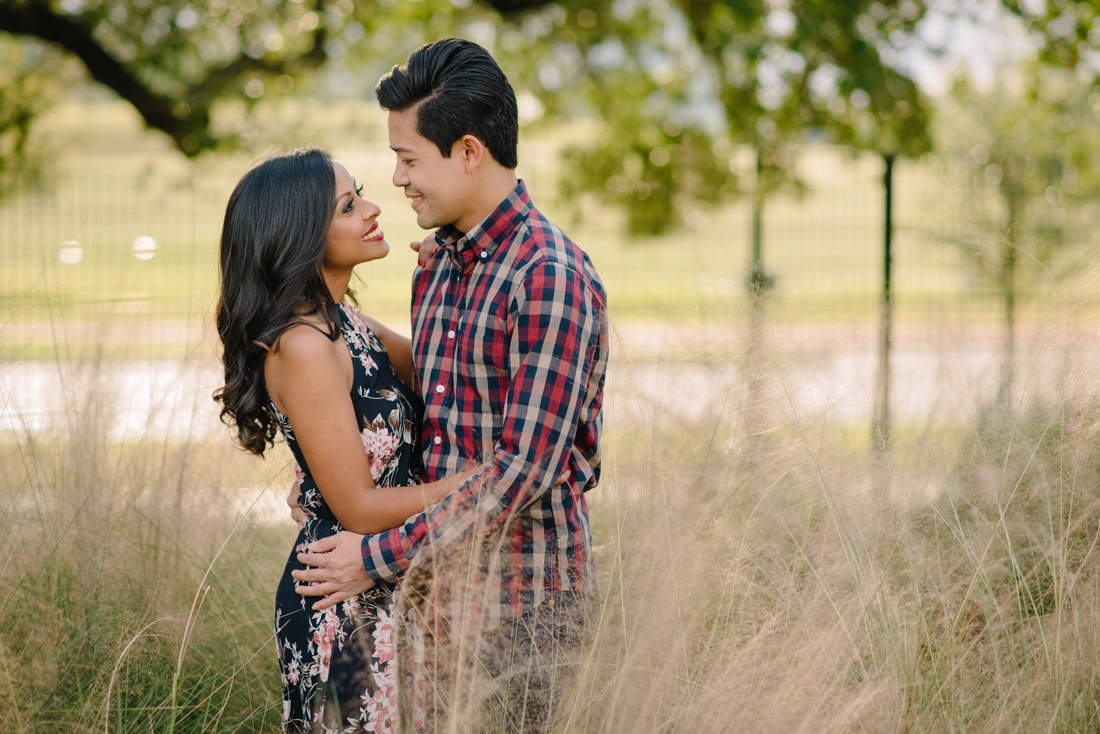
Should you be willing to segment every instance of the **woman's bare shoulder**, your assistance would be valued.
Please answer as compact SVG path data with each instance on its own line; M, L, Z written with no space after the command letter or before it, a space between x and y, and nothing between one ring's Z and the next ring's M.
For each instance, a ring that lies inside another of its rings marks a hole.
M311 362L321 358L335 356L334 341L331 337L326 326L317 321L301 320L290 324L278 339L268 355L268 360L286 363L295 363L301 361Z

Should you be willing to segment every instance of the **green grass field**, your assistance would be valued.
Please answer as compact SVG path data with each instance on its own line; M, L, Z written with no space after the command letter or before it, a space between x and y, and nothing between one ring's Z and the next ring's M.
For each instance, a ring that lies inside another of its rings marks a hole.
M287 107L258 114L253 153L222 154L188 164L158 134L143 132L133 112L120 103L101 102L61 107L46 121L59 149L58 159L41 185L0 202L0 302L6 323L78 322L86 318L116 318L127 324L209 321L216 296L217 240L224 206L233 185L254 160L280 147L320 143L345 163L383 210L382 222L392 248L390 258L361 268L360 300L365 309L401 326L406 318L412 257L406 243L423 237L400 191L391 186L392 155L385 145L384 116L372 106L328 103L320 112ZM578 127L551 135L535 132L523 144L520 169L540 206L588 250L608 285L614 316L621 322L663 322L720 326L744 324L746 308L745 277L749 267L751 220L747 199L687 214L683 231L637 241L623 235L620 216L593 200L566 203L557 197L560 146L585 134ZM764 208L765 267L777 277L769 311L778 323L876 323L882 283L882 215L881 161L819 146L804 149L799 170L809 187L806 197L778 196ZM942 203L943 187L921 163L900 163L897 176L893 285L897 320L921 323L956 314L996 320L998 297L965 267L962 251L932 237L928 224L954 214ZM47 354L42 339L18 344L7 338L1 358ZM1043 306L1059 283L1041 276L1023 307ZM138 237L152 237L159 246L153 259L137 260L132 249ZM83 259L67 266L58 259L64 242L79 242ZM940 196L943 216L929 214Z

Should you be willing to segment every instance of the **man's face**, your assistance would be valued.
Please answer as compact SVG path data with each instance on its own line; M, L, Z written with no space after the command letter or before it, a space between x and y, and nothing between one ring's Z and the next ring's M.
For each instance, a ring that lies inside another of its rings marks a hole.
M450 158L444 158L436 145L417 133L418 105L405 110L388 112L389 144L397 156L392 181L394 185L402 188L409 199L421 228L431 229L453 224L464 233L478 221L467 222L471 217L469 213L470 184L465 165L466 159L460 142L456 143Z

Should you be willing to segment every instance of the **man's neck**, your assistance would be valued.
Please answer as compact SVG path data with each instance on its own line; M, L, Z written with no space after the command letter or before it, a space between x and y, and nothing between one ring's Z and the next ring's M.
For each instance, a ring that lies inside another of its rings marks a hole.
M455 223L455 227L464 234L468 232L490 215L515 189L518 184L518 178L514 169L499 168L499 170L488 172L476 183L477 195L468 211L468 215L462 216L460 220Z

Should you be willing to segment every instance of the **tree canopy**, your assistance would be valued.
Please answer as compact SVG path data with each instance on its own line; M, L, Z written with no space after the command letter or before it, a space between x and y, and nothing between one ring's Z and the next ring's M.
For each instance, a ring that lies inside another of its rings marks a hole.
M591 137L567 152L575 174L562 182L568 193L590 191L627 210L631 230L656 233L674 226L683 201L717 202L742 189L732 148L745 145L755 152L752 189L766 192L788 182L787 144L814 136L862 149L905 155L919 154L930 147L930 106L901 60L906 49L920 43L917 29L930 12L928 0L809 0L644 0L420 0L293 0L158 0L0 0L0 50L18 61L0 75L0 93L6 102L0 121L0 155L8 165L17 162L36 114L53 102L48 85L35 81L42 57L77 59L90 77L130 103L150 128L163 131L186 157L238 143L238 133L218 116L220 106L250 104L269 95L301 93L303 80L392 63L420 42L445 35L465 35L489 46L532 106L548 120L585 116L598 122ZM1096 63L1094 13L1089 3L1055 0L1043 3L990 0L1030 25L1046 62L1068 66Z

